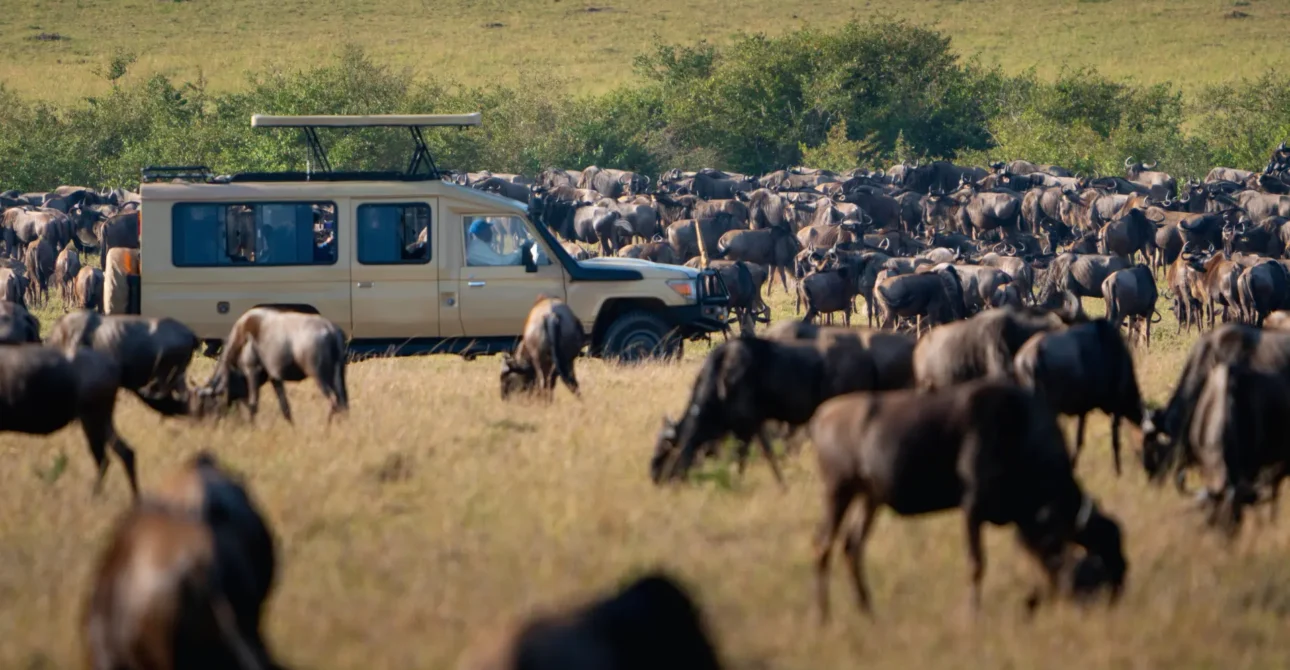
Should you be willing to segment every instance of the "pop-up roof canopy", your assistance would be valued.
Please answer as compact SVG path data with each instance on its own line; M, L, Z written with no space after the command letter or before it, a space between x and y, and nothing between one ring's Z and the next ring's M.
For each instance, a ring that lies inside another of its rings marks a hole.
M477 112L468 114L441 115L437 114L389 115L252 115L251 122L252 127L345 128L376 127L463 127L480 125L481 115Z

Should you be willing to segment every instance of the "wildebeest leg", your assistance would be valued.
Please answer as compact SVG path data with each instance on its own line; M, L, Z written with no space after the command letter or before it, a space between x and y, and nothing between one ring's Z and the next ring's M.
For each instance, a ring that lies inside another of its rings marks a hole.
M826 487L824 503L825 515L818 529L815 541L816 575L816 595L820 622L824 623L829 619L828 582L830 561L833 547L839 528L854 497L854 492L849 488L844 486L836 488Z
M772 449L770 441L763 423L758 429L756 437L760 445L761 449L771 468L775 478L782 490L786 490L786 485L778 465L776 457Z
M1120 415L1114 413L1111 417L1111 431L1113 455L1115 470L1117 477L1122 474L1121 464L1120 421ZM1083 416L1081 416L1081 424L1083 420Z
M861 496L859 516L854 519L844 544L844 551L849 561L849 566L859 608L866 614L872 615L870 594L864 574L863 563L864 548L876 518L877 507L868 496Z
M81 417L82 428L97 466L97 476L93 491L94 496L100 495L108 466L106 450L108 444L112 445L113 450L121 461L126 473L134 498L138 499L139 493L135 464L134 451L122 440L116 434L112 424L111 414L112 410L108 409L105 413L97 412Z
M973 614L980 612L981 586L985 569L985 559L982 544L982 526L983 522L975 508L975 503L969 501L965 506L966 533L970 565L970 579L971 583L969 600L970 608Z
M286 393L285 386L282 380L278 379L271 379L270 381L277 397L278 403L283 416L288 423L293 423L293 420Z
M1078 459L1082 450L1084 439L1085 419L1086 415L1082 414L1078 416L1077 427L1076 445L1071 461L1073 470L1077 465Z

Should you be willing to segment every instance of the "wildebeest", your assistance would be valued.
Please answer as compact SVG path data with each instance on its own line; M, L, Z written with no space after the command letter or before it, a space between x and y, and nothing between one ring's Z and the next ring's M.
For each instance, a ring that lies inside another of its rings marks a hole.
M136 249L140 248L140 212L136 209L129 211L124 211L107 219L97 222L95 233L99 241L100 263L100 269L106 269L106 260L110 249L119 247L123 248Z
M800 248L798 241L786 227L777 226L756 230L733 230L722 234L718 241L715 251L710 251L712 258L751 262L761 265L773 272L777 270L784 289L787 293L786 269L792 268L793 260ZM768 295L773 285L773 280L767 287Z
M72 301L68 304L78 309L97 311L101 313L105 311L104 296L104 275L101 269L89 267L81 267L74 279L72 295Z
M276 556L273 538L259 508L239 479L226 472L210 452L199 452L162 488L147 495L120 519L97 563L92 590L81 619L86 660L93 668L143 670L170 668L220 669L233 668L276 670L261 635L262 608L274 584Z
M1051 592L1068 563L1066 549L1073 543L1084 547L1099 576L1096 585L1109 585L1113 598L1119 594L1127 570L1118 523L1103 514L1077 483L1055 415L1030 393L1006 381L981 380L933 392L904 391L846 394L823 403L809 424L825 489L825 514L815 541L817 603L822 617L828 617L828 571L834 542L853 503L859 500L860 512L846 533L845 550L861 611L871 611L870 596L863 570L863 552L878 512L886 506L904 517L957 508L964 512L971 571L970 604L979 610L981 581L985 570L981 526L1015 524L1023 546L1045 568ZM1032 607L1038 599L1037 591L1029 600Z
M1266 315L1290 303L1290 275L1285 266L1271 259L1261 258L1242 259L1237 263L1245 266L1237 278L1237 302L1243 321L1261 326Z
M74 245L69 242L58 255L55 263L52 281L58 289L62 300L65 306L72 304L77 275L81 268L79 255Z
M1124 162L1127 179L1152 189L1152 193L1156 195L1157 189L1161 191L1160 195L1172 197L1177 194L1176 180L1165 172L1153 171L1159 162L1146 165L1140 162L1134 162L1132 157L1127 157Z
M23 305L0 300L0 344L41 343L39 322Z
M25 269L0 267L0 301L26 306L26 296L28 289L28 281Z
M348 411L348 393L346 383L347 346L344 334L337 326L322 316L271 307L255 307L243 314L235 323L225 341L214 372L204 387L198 390L197 414L204 415L213 410L222 396L226 408L236 402L245 402L252 418L257 414L260 389L267 381L273 386L283 417L290 423L292 419L284 382L313 378L330 404L328 423L336 415Z
M941 389L976 379L988 377L1010 379L1013 374L1013 357L1034 334L1060 329L1065 323L1062 313L1038 308L1011 309L1004 308L980 313L966 320L940 325L929 330L919 341L914 350L913 371L919 388L929 390Z
M917 329L955 321L963 317L963 287L958 275L951 265L941 269L925 273L902 275L885 278L874 289L874 301L881 316L883 328L893 328L898 317L917 319Z
M79 420L96 464L97 475L93 490L96 495L100 492L108 464L106 449L110 446L125 468L131 489L137 499L138 487L133 450L116 432L113 416L121 375L120 368L109 358L97 352L81 349L65 355L57 349L35 344L0 346L0 432L13 432L37 435L47 435Z
M1066 293L1078 298L1089 297L1102 298L1102 284L1112 272L1130 267L1129 261L1122 257L1113 255L1081 254L1065 253L1056 257L1050 265L1041 283L1037 303L1043 306L1055 307L1067 301Z
M639 670L669 668L692 670L717 670L721 667L717 653L710 641L703 615L681 584L665 572L653 571L634 580L618 592L564 612L549 612L530 617L523 625L508 629L500 636L482 642L459 659L458 670Z
M753 334L757 322L769 323L770 309L761 298L761 288L768 280L768 272L760 265L741 261L715 260L708 263L708 268L715 270L721 275L729 294L728 306L733 314L742 334ZM688 267L701 267L698 262L687 262ZM728 338L728 324L722 334ZM690 259L696 261L701 259Z
M44 237L40 237L28 244L24 257L27 276L29 280L27 296L28 304L34 306L43 305L48 299L48 287L50 279L53 276L58 252L53 242Z
M1134 208L1125 216L1105 224L1098 232L1099 253L1119 255L1133 262L1136 253L1141 253L1144 260L1149 259L1152 254L1155 239L1156 227L1146 216L1142 210Z
M504 400L516 393L531 393L536 391L547 400L552 398L557 380L562 380L574 395L580 395L573 364L584 346L585 334L577 317L564 301L543 295L533 305L526 320L521 340L517 345L514 354L504 353L502 358L501 395Z
M752 439L757 438L778 482L784 484L766 432L766 422L779 421L793 428L805 425L821 402L840 393L874 388L876 372L873 356L857 338L844 335L813 338L807 341L777 342L754 337L742 337L720 344L709 353L696 378L685 412L678 422L665 417L650 465L651 479L656 483L685 476L701 449L730 433L738 441L738 459L741 472Z
M603 169L596 166L588 166L583 172L578 187L592 189L607 197L616 198L625 195L632 195L643 193L648 187L650 181L648 177L633 172L614 169Z
M1100 409L1111 417L1112 448L1116 474L1121 473L1119 422L1121 418L1128 419L1135 430L1141 426L1143 414L1143 406L1131 355L1115 324L1105 319L1093 319L1064 329L1036 334L1016 354L1014 368L1018 383L1034 392L1058 413L1078 417L1076 444L1072 464L1076 462L1082 449L1086 414Z
M798 303L805 303L807 310L801 321L810 322L817 316L840 311L844 312L844 322L849 326L853 301L858 292L858 281L851 266L843 265L833 269L811 273L797 282Z
M89 310L77 310L59 318L48 333L47 344L61 349L69 354L77 348L90 348L108 357L121 369L120 386L141 396L150 396L157 404L167 399L175 404L162 414L186 414L189 395L186 372L194 352L201 343L191 329L174 319L124 315L105 316Z
M1106 319L1117 327L1121 326L1124 318L1128 318L1131 339L1140 339L1144 346L1150 347L1150 325L1159 321L1159 313L1155 307L1158 296L1158 291L1153 274L1149 268L1140 263L1130 268L1119 270L1108 275L1102 285L1102 291L1106 304Z
M833 326L821 326L794 320L787 320L776 323L764 332L764 338L779 341L818 341L826 343L848 338L854 339L871 354L875 369L875 375L872 390L893 390L913 387L914 382L913 365L913 356L916 340L912 335L884 330Z

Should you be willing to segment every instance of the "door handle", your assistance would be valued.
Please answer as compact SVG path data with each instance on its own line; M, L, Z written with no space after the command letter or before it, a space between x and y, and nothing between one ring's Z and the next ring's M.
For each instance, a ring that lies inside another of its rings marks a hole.
M372 288L375 282L367 281L361 281L356 283L356 287L362 289L368 288Z
M480 287L484 287L487 283L483 281L468 281L467 286L473 288Z

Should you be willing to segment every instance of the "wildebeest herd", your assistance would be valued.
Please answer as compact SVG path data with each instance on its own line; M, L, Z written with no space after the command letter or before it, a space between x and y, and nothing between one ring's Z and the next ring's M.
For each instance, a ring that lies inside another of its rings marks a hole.
M1154 483L1170 479L1184 492L1189 469L1201 475L1196 502L1210 523L1234 534L1251 505L1275 503L1290 457L1285 411L1290 405L1290 311L1286 253L1290 152L1283 143L1261 174L1216 168L1202 182L1183 182L1130 160L1122 177L1088 178L1021 161L970 169L943 162L837 174L816 170L782 170L755 179L711 170L667 172L656 181L629 172L548 170L535 179L490 174L455 175L460 182L520 199L578 255L604 253L718 268L726 282L739 332L706 355L680 417L664 416L648 465L655 484L684 480L703 459L716 459L731 441L741 473L755 440L782 488L781 459L813 444L825 501L814 549L816 609L828 618L830 558L840 535L860 610L873 610L862 559L880 509L909 517L958 508L964 515L972 607L978 607L984 574L983 525L1014 526L1020 543L1047 577L1024 601L1029 611L1054 598L1118 600L1130 570L1120 526L1075 476L1087 415L1098 410L1112 417L1112 462L1122 472L1120 420L1129 424L1131 458ZM246 488L208 452L200 452L163 485L141 493L132 450L113 423L117 390L126 389L163 416L208 420L241 403L254 418L262 386L271 384L285 420L293 420L284 384L313 378L330 407L328 419L348 411L345 335L318 315L268 308L253 308L235 322L208 382L190 389L186 373L199 339L174 319L100 314L79 298L79 248L135 245L137 240L109 241L111 222L138 212L122 195L63 189L51 194L4 194L4 226L6 299L0 305L0 431L48 434L79 420L98 468L95 491L102 485L109 447L123 463L135 497L99 559L81 630L90 668L278 668L261 633L262 610L278 574L274 535ZM575 611L542 615L462 660L462 668L547 668L720 667L700 614L682 586L666 574L652 574ZM558 298L534 304L515 352L502 357L501 398L531 393L549 401L559 380L579 396L574 365L586 342L574 316ZM1167 404L1157 409L1143 403L1129 341L1149 345L1161 273L1181 328L1205 324ZM52 283L81 308L58 319L44 339L23 303L40 300ZM754 330L771 319L764 298L776 280L796 294L805 316ZM871 327L849 327L855 298L863 298ZM1107 317L1089 319L1079 299L1104 298ZM1057 423L1062 414L1078 419L1073 449ZM846 327L817 323L842 311Z

